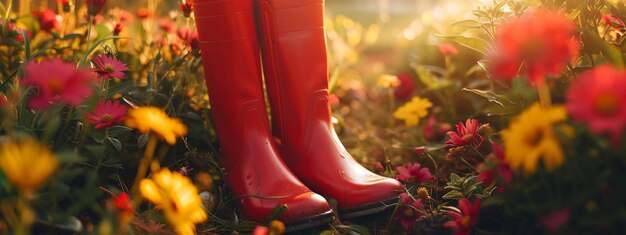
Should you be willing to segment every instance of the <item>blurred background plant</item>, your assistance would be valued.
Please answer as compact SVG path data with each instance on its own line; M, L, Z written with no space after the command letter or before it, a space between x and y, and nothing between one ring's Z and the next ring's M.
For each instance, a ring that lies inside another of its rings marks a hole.
M400 0L326 0L326 18L333 122L344 144L358 161L380 174L399 179L408 187L390 212L355 221L334 221L321 234L368 234L567 233L623 233L626 162L622 137L626 99L622 94L624 39L626 8L621 1L532 0L430 1ZM93 233L98 234L178 234L283 233L279 206L263 225L241 219L218 166L219 145L212 128L209 100L204 81L191 2L150 0L131 2L95 0L21 1L5 0L0 6L0 233L19 234ZM567 22L543 34L534 35L518 28L517 40L501 40L505 25L532 26L526 16L540 9L557 9ZM546 42L555 35L566 35L540 47L540 56L554 52L554 44L580 46L565 54L566 59L548 58L560 70L537 78L530 70L534 67L525 41ZM502 71L505 48L519 48L522 62ZM177 192L197 195L182 208ZM599 86L596 77L611 77L609 85ZM530 141L511 144L512 135L523 139L528 134ZM507 72L514 78L501 79L498 72ZM570 84L590 80L581 86ZM534 104L541 99L543 109Z

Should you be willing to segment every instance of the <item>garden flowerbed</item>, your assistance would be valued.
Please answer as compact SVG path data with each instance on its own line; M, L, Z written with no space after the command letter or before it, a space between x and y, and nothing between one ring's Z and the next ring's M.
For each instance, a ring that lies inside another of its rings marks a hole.
M400 2L379 1L380 11L374 20L327 11L325 19L329 69L329 101L333 114L332 124L345 147L359 163L377 174L399 180L405 187L395 200L376 213L343 220L336 209L329 222L307 230L291 231L283 215L287 209L279 204L263 222L247 219L226 180L229 176L219 162L223 155L207 88L202 58L213 56L201 53L193 2L147 0L118 7L115 2L103 0L69 0L43 1L35 7L28 1L7 0L0 5L0 234L282 234L289 231L298 234L618 234L626 233L626 140L622 136L626 122L626 71L624 67L626 5L621 1L597 0L479 1L461 13L456 3L411 15L416 21L401 32L395 32L388 7ZM438 19L443 8L458 11L454 21Z

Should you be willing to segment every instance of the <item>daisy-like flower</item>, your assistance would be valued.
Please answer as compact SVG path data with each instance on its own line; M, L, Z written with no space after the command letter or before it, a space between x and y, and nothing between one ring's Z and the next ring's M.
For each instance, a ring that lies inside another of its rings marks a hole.
M573 81L566 94L566 106L569 113L574 120L581 122L587 123L591 132L598 133L606 133L610 135L613 144L619 143L622 132L626 126L626 91L626 71L620 70L616 70L612 65L603 65L581 74L577 80Z
M535 103L514 119L510 124L507 130L502 131L502 137L504 141L505 149L505 159L512 169L517 170L523 169L527 174L536 171L539 160L543 160L544 165L549 171L561 165L564 160L564 154L560 144L555 135L553 129L553 124L565 120L567 116L565 108L561 106L555 106L551 108L542 108L539 103Z
M125 122L126 126L136 129L140 132L146 134L152 132L156 134L166 141L168 144L172 145L176 143L176 138L185 135L187 132L187 127L178 119L169 117L161 108L153 107L139 107L128 111L128 117Z
M524 65L523 72L527 77L529 84L535 84L548 76L557 76L562 72L566 63L571 61L577 56L580 43L576 35L576 28L575 23L559 12L544 9L530 12L523 16L511 19L499 26L493 45L494 50L488 57L494 63L490 72L496 77L506 79L511 79L518 73L520 66Z
M182 235L195 234L195 224L203 222L207 220L207 214L202 208L202 202L197 190L189 178L165 168L160 171L152 175L151 179L143 179L140 184L140 192L142 196L159 206L163 213L167 221L177 234Z
M393 116L397 119L404 120L407 126L418 126L420 119L426 116L429 108L434 105L426 98L414 97L411 101L400 107L394 112Z
M102 54L92 58L92 62L94 65L93 71L98 74L99 77L104 79L115 78L122 78L125 76L124 72L130 69L123 63L115 59Z
M490 185L498 179L504 184L507 184L511 182L513 177L513 174L509 165L505 160L504 149L498 144L492 144L494 153L490 155L486 158L484 162L479 165L478 168L481 172L478 176L478 179L483 182L484 185Z
M377 82L377 85L383 88L394 88L399 86L400 84L400 82L397 76L388 74L381 75Z
M0 143L0 169L10 183L23 192L28 194L43 185L59 166L59 162L49 149L32 139L26 138L27 139L11 140L5 141Z
M480 147L484 140L482 136L477 132L482 125L475 119L467 119L465 125L461 123L456 124L456 131L450 131L446 134L451 138L445 143L449 146L459 147L466 146L470 145L476 148Z
M125 115L128 109L123 105L119 104L119 101L100 101L92 113L87 113L85 116L88 122L95 124L95 128L99 130L102 129L113 126L114 124L122 121L126 118Z
M415 223L423 214L419 210L424 210L422 199L420 198L416 200L406 193L400 194L401 200L399 205L394 216L394 221L400 224L404 231L409 232L413 227Z
M93 92L92 85L95 79L92 72L84 70L77 71L74 64L64 62L59 59L47 59L38 64L33 61L25 65L25 76L22 80L22 84L38 88L38 94L29 100L29 107L36 109L43 109L47 108L53 103L58 102L68 104L74 106L81 104L83 100Z
M451 211L447 214L454 219L443 224L444 227L450 228L454 230L454 235L469 235L471 231L471 226L476 224L480 208L480 199L476 199L472 204L467 198L460 198L459 201L459 205L460 213L455 211Z
M434 179L428 168L424 167L422 168L419 163L407 163L406 167L400 166L396 166L396 170L398 173L395 178L403 182L410 183L420 183Z

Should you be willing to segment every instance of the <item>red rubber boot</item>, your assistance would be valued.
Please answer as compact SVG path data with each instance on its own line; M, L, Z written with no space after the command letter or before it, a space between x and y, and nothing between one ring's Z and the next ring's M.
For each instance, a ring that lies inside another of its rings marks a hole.
M324 22L324 0L257 0L260 6L263 64L271 105L275 133L281 140L281 156L295 175L314 191L336 200L341 218L345 219L374 213L397 201L397 195L403 191L403 186L397 180L376 175L359 164L346 150L338 139L331 123L328 88L328 74Z
M281 219L286 223L288 231L301 229L327 223L331 220L331 212L327 201L321 196L313 192L294 176L281 159L277 152L270 132L263 92L260 65L260 54L255 27L252 0L197 0L195 4L195 18L198 28L203 63L215 127L223 151L220 163L225 170L225 181L233 192L246 219L263 222L278 204L286 204L288 209Z

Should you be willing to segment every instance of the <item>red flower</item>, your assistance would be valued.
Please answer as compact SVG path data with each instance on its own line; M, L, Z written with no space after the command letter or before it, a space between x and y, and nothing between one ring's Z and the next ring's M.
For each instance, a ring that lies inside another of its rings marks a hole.
M468 145L477 148L481 145L484 139L477 132L481 125L476 119L467 119L465 125L461 123L456 124L456 132L452 131L447 132L447 135L451 138L445 143L449 146L457 147L468 146Z
M131 213L134 212L130 196L127 193L123 192L122 193L116 196L114 200L114 203L117 209L121 212Z
M458 49L453 45L449 43L441 43L439 46L439 51L444 55L454 55L458 54Z
M493 62L491 72L497 78L510 79L517 75L520 66L524 65L523 72L527 77L529 84L535 84L548 76L557 76L562 72L566 63L572 61L577 55L580 44L576 34L576 28L575 23L559 12L546 10L537 10L523 16L511 19L499 26L493 45L494 51L488 57Z
M570 218L570 209L568 208L564 208L559 210L553 211L550 213L540 218L540 223L550 231L553 232L559 231L557 230L562 227L568 223Z
M440 123L438 122L435 114L431 114L427 120L423 128L422 133L425 139L429 141L438 141L442 139L448 131L452 128L450 124L448 123Z
M422 212L418 211L424 209L422 200L421 198L414 200L411 196L406 193L400 194L401 200L399 205L394 216L394 221L399 224L407 232L411 230L417 220L418 219L423 216Z
M98 74L99 77L104 79L111 78L121 78L125 77L124 72L130 69L123 63L117 60L102 54L103 55L96 56L92 58L92 62L94 65L93 71Z
M112 102L107 100L108 101L100 101L92 113L88 113L85 115L88 122L95 124L95 128L99 130L105 128L113 126L114 124L122 121L126 119L125 115L128 110L126 106L119 104L119 101Z
M394 96L398 98L403 100L409 98L413 93L415 89L415 85L410 75L406 73L402 73L397 75L398 80L400 81L400 85L395 88Z
M626 24L620 19L614 17L610 15L603 15L601 18L602 22L603 22L616 29L622 29L626 27Z
M184 17L189 18L191 14L193 9L193 5L191 1L190 0L186 0L186 1L179 3L180 8L183 13Z
M29 107L36 109L44 109L49 107L52 103L59 102L75 106L81 103L88 96L94 91L91 87L94 81L93 73L85 70L76 71L74 63L66 63L58 59L46 59L40 63L30 62L25 66L25 76L22 81L24 85L38 87L38 94L30 99L29 103Z
M158 24L159 28L166 32L172 32L174 31L174 27L175 23L174 21L168 18L163 18L159 20Z
M622 70L616 70L612 65L602 65L592 70L582 73L577 80L573 81L566 93L566 107L572 118L577 121L587 123L591 132L598 133L607 133L611 135L613 143L617 144L626 125L626 71Z
M52 30L57 30L59 29L61 25L60 26L61 17L56 14L55 13L55 12L49 9L44 9L46 10L36 10L32 12L33 16L38 19L40 26L41 30L48 32Z
M513 177L513 174L509 164L505 160L504 149L498 144L492 144L494 153L486 158L484 163L481 163L478 167L481 171L478 177L485 185L490 185L495 182L497 177L501 177L500 178L505 185L511 182Z
M428 168L422 168L419 163L408 163L406 167L400 166L396 166L396 170L398 173L395 178L403 182L410 183L421 183L429 180L433 180L434 178L430 172Z
M455 231L454 235L469 235L471 230L471 226L475 224L477 220L480 208L480 199L476 199L471 205L469 200L465 198L461 198L459 201L459 205L460 213L458 212L451 211L447 214L454 219L443 224L444 227L451 228Z
M199 39L198 32L196 28L192 29L186 28L179 28L177 32L177 35L186 42L186 44L195 50L198 49L199 43Z
M120 35L121 31L123 30L123 26L120 22L116 22L114 25L113 30L113 35L116 36Z
M88 14L92 16L94 16L98 14L102 9L106 3L106 0L86 0L86 4L88 9Z

